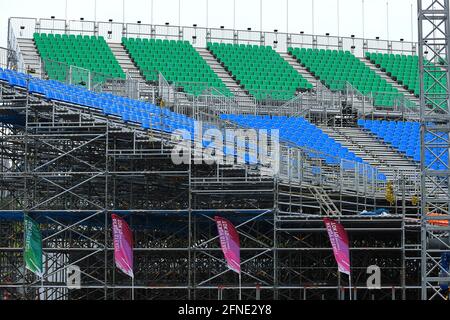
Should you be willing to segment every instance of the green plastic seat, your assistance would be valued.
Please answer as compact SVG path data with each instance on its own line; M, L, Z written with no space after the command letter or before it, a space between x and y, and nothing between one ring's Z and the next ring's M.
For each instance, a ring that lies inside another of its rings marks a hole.
M346 84L349 83L364 95L376 95L377 92L384 91L394 94L398 91L356 57L350 51L345 51L304 48L291 48L287 51L296 59L326 86L333 91L339 91L346 90L347 86ZM368 59L373 59L373 55L368 53L364 56ZM377 100L375 104L379 105L383 101Z
M366 58L383 71L387 73L392 79L401 85L407 90L418 97L420 93L419 82L419 67L418 69L419 60L418 56L393 54L367 53ZM433 80L429 74L425 74L424 80L426 89L429 90L433 84ZM429 65L436 68L436 72L435 77L440 77L440 71L443 76L444 71L439 69L439 67L431 62L425 59L425 64ZM445 85L446 83L446 76L442 77ZM439 87L438 91L435 93L439 93Z
M239 45L219 43L208 43L207 48L236 80L240 85L258 100L263 100L268 98L280 100L288 100L294 98L298 91L302 91L311 90L313 86L307 81L275 51L269 46L248 45L242 44Z
M67 70L70 66L74 66L87 69L92 72L92 79L101 79L103 81L109 78L119 78L124 79L125 75L114 55L103 37L85 36L80 35L40 34L33 35L38 51L44 61L44 65L48 76L52 79L66 81Z
M158 75L160 71L170 83L175 83L182 88L186 92L195 96L201 95L208 87L221 91L226 96L232 96L231 92L224 84L190 43L186 41L167 40L157 39L145 39L123 38L122 43L132 58L147 81L155 82L159 79Z

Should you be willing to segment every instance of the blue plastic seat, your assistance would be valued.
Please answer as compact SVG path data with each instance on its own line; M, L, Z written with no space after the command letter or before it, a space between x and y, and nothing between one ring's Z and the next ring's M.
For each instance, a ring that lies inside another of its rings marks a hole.
M26 88L27 86L27 81L20 77L11 77L9 82L12 86Z

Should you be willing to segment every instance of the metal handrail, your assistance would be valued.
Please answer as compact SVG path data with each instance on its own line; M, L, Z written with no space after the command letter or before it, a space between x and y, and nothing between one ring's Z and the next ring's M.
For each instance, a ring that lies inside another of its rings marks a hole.
M307 34L245 30L236 30L221 28L211 28L182 26L159 25L113 22L103 22L71 20L67 21L60 19L44 19L12 17L9 24L14 28L24 27L24 37L31 37L34 32L69 34L79 34L101 36L118 42L123 37L152 38L172 39L189 41L194 45L205 47L207 42L215 41L228 43L269 45L280 51L286 52L288 48L293 46L329 49L348 50L363 56L367 51L372 50L384 52L417 54L417 42L412 42L361 38L357 37L327 36Z
M9 24L8 35L8 50L9 50L14 53L11 58L15 60L16 61L14 61L17 68L17 71L24 72L25 70L25 65L23 57L23 54L22 54L16 37L14 31L14 29Z

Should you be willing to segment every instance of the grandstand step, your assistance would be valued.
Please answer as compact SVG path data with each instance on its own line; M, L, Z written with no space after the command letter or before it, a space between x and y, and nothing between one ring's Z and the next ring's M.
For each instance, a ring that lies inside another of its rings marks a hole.
M359 58L362 62L372 70L377 73L380 77L384 79L401 93L405 95L406 98L418 105L420 104L420 99L408 91L401 85L390 77L387 73L384 72L370 61L368 59L364 58Z
M303 66L289 53L280 53L281 57L286 61L310 83L313 85L315 91L322 101L326 103L327 99L333 101L336 99L335 94L318 80L313 74L309 72L307 68ZM370 114L374 111L374 107L366 102L365 104L357 97L351 99L353 104L352 107L356 110L361 114Z
M222 81L239 100L244 104L246 103L251 104L252 101L250 96L241 87L230 75L216 59L206 48L195 48L195 49Z
M395 150L388 145L381 141L371 134L357 127L353 128L348 127L344 128L330 127L326 127L322 126L321 128L324 132L361 158L366 162L377 168L390 179L391 179L401 174L412 179L415 177L418 171L418 164Z
M318 91L317 90L319 86L325 90L329 91L326 87L322 85L322 83L315 78L312 74L295 59L288 53L286 53L282 52L284 53L279 53L282 58L286 61L299 73L310 83L311 83L316 91Z
M124 48L122 44L118 43L108 43L108 44L117 60L124 71L125 73L130 72L131 72L139 74L139 71L133 62ZM136 74L136 78L137 78L143 82L145 82L145 81L140 75L139 78Z
M151 84L147 83L134 63L125 49L121 43L107 43L113 53L123 71L132 79L138 82L141 95L148 99L152 100L154 97L156 91L157 93L157 88Z
M142 75L139 69L131 58L129 54L126 50L122 43L108 43L108 44L119 63L119 64L126 74L127 74L134 80L138 81L141 93L141 96L150 100L155 101L156 99L156 95L159 89L157 85L149 84ZM181 92L176 92L176 99L179 106L190 106L191 104L187 99L185 94Z
M18 43L21 55L22 55L25 66L24 65L25 69L31 69L35 70L35 76L40 78L42 74L41 69L42 69L41 60L35 44L33 39L18 39Z

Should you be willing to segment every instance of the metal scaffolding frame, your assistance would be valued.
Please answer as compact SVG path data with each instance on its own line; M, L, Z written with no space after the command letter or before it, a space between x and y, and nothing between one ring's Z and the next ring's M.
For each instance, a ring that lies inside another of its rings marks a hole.
M1 170L0 177L0 292L14 299L131 299L133 289L136 299L237 299L239 290L237 275L227 269L220 248L213 216L218 214L228 218L236 225L241 238L243 267L242 288L243 299L348 299L348 284L338 275L322 220L323 216L339 219L349 231L354 269L352 294L355 299L415 299L420 295L418 253L419 230L407 233L405 221L418 219L417 208L405 192L398 191L396 204L389 206L382 193L362 188L353 192L325 183L326 175L315 182L296 166L277 176L262 175L257 169L246 166L194 165L175 166L170 159L171 146L168 138L160 133L145 130L112 116L105 116L95 110L47 100L23 90L0 84L0 113L2 117L0 141ZM135 283L115 269L109 215L113 212L124 216L134 231L135 241ZM22 213L27 213L39 222L43 233L46 271L42 281L23 269ZM366 268L375 263L382 269L382 286L377 290L368 290L366 286ZM82 273L81 289L73 290L67 288L67 268L78 265ZM356 212L388 207L393 216L381 218L359 217Z
M351 295L356 299L441 299L447 296L439 287L448 281L450 274L441 268L441 255L450 251L450 228L431 224L429 213L440 214L439 220L450 220L450 166L446 158L450 149L449 0L418 0L419 36L418 46L414 43L259 31L81 21L11 18L9 22L7 60L19 70L25 70L17 39L41 32L93 35L102 35L111 41L119 41L122 36L188 40L195 46L205 46L206 41L273 45L283 52L289 45L345 50L356 46L359 53L373 50L415 54L417 48L420 56L422 166L421 187L401 177L394 182L395 204L386 203L383 185L368 185L364 174L332 168L304 157L306 151L283 144L281 170L277 176L266 176L257 168L247 166L193 165L194 153L189 165L178 167L172 164L170 136L146 130L87 108L49 101L21 90L0 84L0 298L61 300L70 299L130 299L134 289L136 299L237 299L239 290L237 276L227 269L218 243L214 215L224 215L236 224L242 241L243 281L243 299L345 299L349 297L348 283L337 272L322 220L323 216L329 216L343 223L350 235L353 271ZM179 100L174 88L160 80L159 95L165 95L168 108L224 128L232 125L217 118L218 113L273 114L272 107L251 103L246 110L239 107L242 102L206 94L195 98L185 95ZM314 122L335 121L342 112L342 98L363 115L375 114L350 87L343 96L301 96L280 106L275 113L288 115L299 112ZM114 268L109 215L114 212L124 216L135 231L136 285ZM24 270L21 220L25 212L40 222L43 233L46 273L42 281ZM382 286L374 291L366 287L366 268L376 264L382 271ZM68 268L74 265L81 267L82 284L79 290L69 290L66 283ZM357 216L360 211L387 207L393 215L389 217L370 218ZM424 163L428 155L446 168L434 171ZM417 119L416 110L400 110L398 118ZM419 193L423 196L418 206L411 198ZM320 175L313 174L312 166L320 166ZM425 76L433 80L431 86L424 83ZM436 93L435 88L444 88L446 92ZM331 105L336 111L328 112Z
M450 213L449 209L450 201L450 167L448 157L450 146L450 72L449 65L450 43L449 39L450 33L450 8L448 0L418 0L419 40L419 54L421 98L421 145L422 195L421 252L422 300L444 299L448 298L448 292L443 291L440 285L448 281L450 274L440 266L442 254L450 251L449 227L437 226L430 223L430 214L440 214L443 221L450 220ZM442 164L442 169L436 169L431 166L437 163ZM423 188L427 184L432 184L434 188ZM426 78L431 79L429 83L424 82ZM428 54L428 61L423 57ZM432 160L427 163L428 156Z

